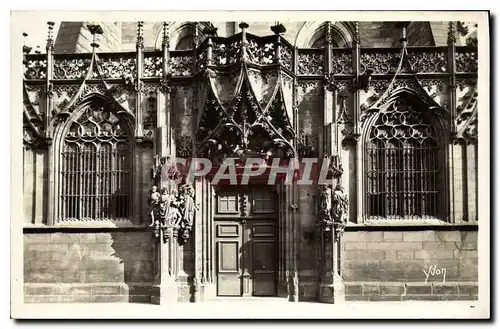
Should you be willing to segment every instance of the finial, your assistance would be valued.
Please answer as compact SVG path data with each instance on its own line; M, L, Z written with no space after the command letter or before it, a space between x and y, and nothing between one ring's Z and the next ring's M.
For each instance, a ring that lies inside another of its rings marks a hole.
M53 31L55 23L50 21L48 23L47 21L48 29L48 35L46 47L47 51L52 51L54 48Z
M239 27L243 30L244 30L250 26L245 22L241 22L239 25Z
M168 31L169 25L169 23L168 22L164 22L163 25L163 37L162 46L168 48L170 47L170 39Z
M88 24L87 27L89 31L92 35L93 37L93 41L90 45L94 48L98 48L99 46L97 35L99 35L103 34L103 30L101 26L98 24Z
M447 39L447 44L450 45L451 45L456 43L456 30L454 22L450 21L449 23Z
M326 23L326 41L327 45L331 45L332 43L331 25L331 24L330 20L329 22L328 20Z
M355 22L354 40L355 43L359 45L361 44L360 39L359 26L359 22Z
M277 35L282 34L286 32L286 29L284 25L277 21L276 23L275 21L275 25L270 27L271 31Z
M212 37L216 35L218 28L217 28L211 24L207 26L206 25L202 32L206 35Z
M198 47L199 43L198 26L198 22L194 22L193 27L193 44L195 50Z
M139 21L138 23L137 32L137 37L136 48L139 49L139 48L142 49L144 48L143 28L143 21Z
M23 53L28 54L31 52L32 49L33 48L26 45L26 41L28 34L25 32L23 32Z
M409 22L398 22L396 25L397 27L402 29L402 37L400 38L400 42L404 45L402 46L406 46L407 38L407 27L409 24Z

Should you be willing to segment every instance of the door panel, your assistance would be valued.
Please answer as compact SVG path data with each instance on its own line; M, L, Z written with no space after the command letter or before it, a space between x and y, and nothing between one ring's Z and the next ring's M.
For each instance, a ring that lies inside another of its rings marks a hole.
M253 224L252 245L253 290L253 295L258 296L272 296L276 295L276 270L277 266L276 262L275 231L275 227L274 222L262 223L264 222L257 222Z
M219 296L241 296L242 291L241 286L241 268L240 263L241 251L241 236L239 223L217 223L216 227L217 237L217 291Z
M264 218L256 218L251 216L243 218L226 217L217 219L214 227L216 252L217 296L277 296L277 259L276 222L272 217Z

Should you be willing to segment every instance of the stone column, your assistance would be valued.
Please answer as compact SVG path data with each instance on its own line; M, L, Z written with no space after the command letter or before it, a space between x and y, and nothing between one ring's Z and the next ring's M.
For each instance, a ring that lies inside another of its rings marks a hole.
M327 22L326 30L327 38L327 44L325 49L326 69L324 88L325 101L324 108L324 120L325 134L323 146L323 153L327 155L324 159L322 166L322 172L328 169L327 179L326 185L321 187L322 193L320 201L322 197L330 206L323 205L319 207L318 218L318 228L320 239L320 278L319 294L318 298L320 302L331 303L341 300L344 293L343 283L338 271L338 262L340 255L339 242L334 221L332 209L333 205L333 199L332 195L334 186L340 186L341 164L341 138L339 130L337 104L337 89L335 81L334 73L332 69L331 29L330 22Z
M167 78L168 66L168 36L166 35L167 25L164 23L163 56L163 75L160 89L158 95L158 101L157 128L155 134L155 150L157 155L157 159L162 159L160 164L161 166L159 190L166 188L171 191L176 189L176 182L169 177L170 164L175 164L175 148L174 141L172 137L171 113L170 90ZM155 282L152 291L151 299L152 303L162 305L167 305L178 301L178 288L176 280L177 258L177 253L178 245L173 230L160 230L154 241L155 259ZM170 163L165 160L170 157Z

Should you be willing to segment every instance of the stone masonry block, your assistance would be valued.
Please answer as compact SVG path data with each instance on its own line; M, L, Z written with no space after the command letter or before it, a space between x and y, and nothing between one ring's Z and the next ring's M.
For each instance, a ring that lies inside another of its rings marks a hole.
M344 283L345 288L345 294L348 295L362 295L363 291L363 284L359 282L357 283Z
M386 295L400 295L404 293L404 284L402 283L381 283L380 286L380 294L381 296Z
M428 260L438 260L453 259L454 255L452 250L419 250L415 251L415 259Z
M450 283L449 284L445 283L433 283L432 286L433 287L432 291L434 295L458 295L459 288L458 284L454 284Z
M398 232L386 231L388 232L383 232L383 238L384 242L391 242L398 241L402 241L403 237L403 232Z
M419 283L406 283L405 288L406 295L431 295L432 291L432 286L431 284Z
M378 283L363 283L363 295L366 296L379 295L380 293L380 287Z
M478 284L476 283L459 283L458 286L458 291L459 295L477 295L478 293Z

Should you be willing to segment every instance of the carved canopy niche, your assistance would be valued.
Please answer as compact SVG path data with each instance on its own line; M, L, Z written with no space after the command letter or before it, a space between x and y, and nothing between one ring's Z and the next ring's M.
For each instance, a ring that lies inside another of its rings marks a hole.
M227 157L260 157L268 159L272 157L287 158L293 158L296 154L294 144L295 134L290 113L291 109L287 112L287 102L280 72L265 72L255 69L249 71L244 64L238 74L231 74L211 71L206 76L204 97L200 107L204 109L200 112L196 137L198 156L208 157L214 161L222 161ZM234 85L228 94L226 85Z

